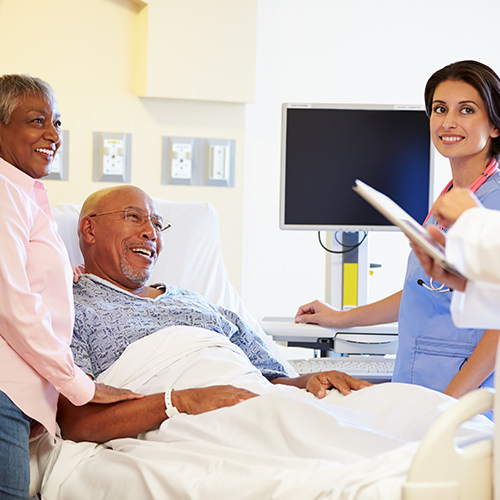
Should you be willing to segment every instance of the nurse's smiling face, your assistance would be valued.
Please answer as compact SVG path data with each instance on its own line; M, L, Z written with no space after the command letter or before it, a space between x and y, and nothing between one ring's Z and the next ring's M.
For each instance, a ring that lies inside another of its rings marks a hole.
M491 139L499 136L499 131L490 121L485 103L476 89L463 81L447 80L438 85L434 94L430 119L430 128L432 140L436 148L442 155L451 160L466 160L480 158L486 161L490 155Z

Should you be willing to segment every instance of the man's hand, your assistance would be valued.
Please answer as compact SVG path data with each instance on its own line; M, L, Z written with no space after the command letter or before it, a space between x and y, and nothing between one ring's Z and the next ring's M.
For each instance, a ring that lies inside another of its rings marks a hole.
M99 383L94 384L96 387L94 396L90 402L91 403L107 404L122 401L134 399L142 399L145 395L132 392L131 390L118 388Z
M301 389L305 389L319 398L325 398L327 389L335 389L345 395L349 394L354 390L361 389L372 385L371 383L352 377L342 372L333 370L329 371L302 375L301 376L288 378L284 377L280 377L270 380L274 384L291 385Z
M172 403L180 413L195 414L199 414L224 407L232 406L259 395L245 389L239 388L229 385L221 385L203 388L172 391Z
M335 389L345 395L350 394L354 390L358 390L373 384L350 376L345 373L337 371L325 371L327 372L322 372L311 374L306 384L306 390L319 398L325 398L328 389Z

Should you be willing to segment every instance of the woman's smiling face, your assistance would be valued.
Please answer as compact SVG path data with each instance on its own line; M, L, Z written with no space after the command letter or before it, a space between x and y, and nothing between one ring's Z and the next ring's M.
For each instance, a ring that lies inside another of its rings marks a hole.
M486 161L490 155L490 148L491 138L498 137L499 132L490 121L485 103L476 89L470 85L462 81L447 80L439 84L436 88L433 98L430 122L430 128L432 140L437 150L446 158L463 160L481 157Z
M55 101L41 96L28 94L19 103L12 113L8 125L0 124L0 156L8 162L31 177L37 179L48 175L54 157L61 144L61 125L60 116Z

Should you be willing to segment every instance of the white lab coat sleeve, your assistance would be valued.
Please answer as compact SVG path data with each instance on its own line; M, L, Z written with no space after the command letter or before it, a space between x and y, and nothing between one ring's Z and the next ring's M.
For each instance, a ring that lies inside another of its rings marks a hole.
M446 246L446 256L448 261L470 280L476 280L500 283L500 228L500 210L491 210L477 207L465 211L447 233Z
M500 284L496 284L483 281L468 281L465 292L453 291L450 309L453 321L458 328L471 328L500 329Z
M454 291L450 307L453 320L458 327L467 328L500 328L500 253L500 211L481 208L475 208L465 211L448 232L446 243L446 259L459 270L468 280L465 292Z

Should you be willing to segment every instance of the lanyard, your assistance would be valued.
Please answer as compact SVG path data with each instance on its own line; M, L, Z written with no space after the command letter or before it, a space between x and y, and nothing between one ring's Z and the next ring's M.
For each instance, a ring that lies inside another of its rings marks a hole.
M468 188L472 193L476 193L480 186L485 183L487 179L493 175L497 170L498 165L498 161L494 157L484 171ZM449 182L440 194L438 198L445 194L453 185L453 179L449 181ZM422 225L424 226L432 214L432 207L424 222Z

